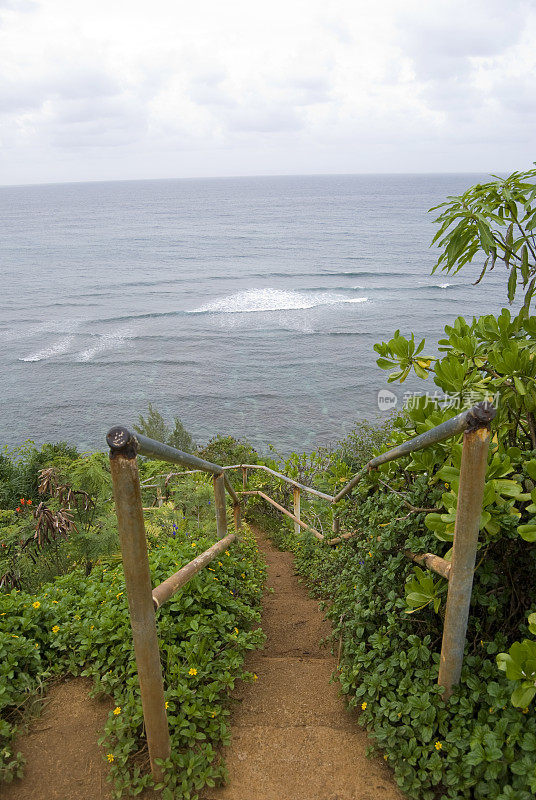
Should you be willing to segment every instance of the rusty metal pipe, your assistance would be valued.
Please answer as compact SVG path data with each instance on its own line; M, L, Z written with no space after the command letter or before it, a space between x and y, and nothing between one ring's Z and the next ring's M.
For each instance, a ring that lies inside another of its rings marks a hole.
M232 486L226 473L224 472L223 474L225 487L232 499L234 504L239 504L239 498Z
M339 502L371 469L375 469L383 464L438 443L460 434L468 428L480 423L487 426L494 417L496 412L492 404L488 402L482 402L439 425L370 460L343 488L332 500L333 504Z
M229 534L201 554L153 589L152 594L152 600L154 605L154 609L157 610L179 590L185 586L190 580L218 555L226 550L237 538L235 534Z
M324 540L324 536L315 529L304 522L286 509L270 497L260 490L242 492L241 495L256 495L261 497L290 518L299 526L312 532L317 539Z
M233 507L234 525L235 529L238 533L242 526L242 520L241 507L239 503L235 503Z
M133 640L152 775L157 782L163 779L163 769L156 763L156 759L168 759L170 755L170 740L165 705L162 674L153 601L139 479L136 457L136 444L127 429L117 427L111 429L107 437L110 448L110 465L127 594L129 606Z
M273 470L261 464L239 464L237 465L231 465L223 467L224 471L235 469L259 469L268 473L303 491L329 501L333 501L333 496L308 486L302 484L290 478L283 474Z
M214 489L215 507L217 530L217 535L219 539L223 539L227 534L227 527L226 504L225 489L224 474L213 478Z
M444 687L443 699L447 700L452 694L453 686L459 683L462 667L473 581L482 508L490 433L486 427L479 427L464 434L454 538L439 670L438 684Z
M293 509L295 518L294 525L294 531L295 535L298 535L300 531L300 526L297 520L301 520L301 506L300 489L294 486L293 491Z
M137 441L137 448L138 454L151 458L177 464L195 469L198 469L218 475L223 472L222 468L218 465L195 456L137 433L133 433L129 431L130 437Z
M431 553L417 554L407 550L403 552L407 558L418 564L426 567L440 575L449 581L452 565L450 562L441 557Z

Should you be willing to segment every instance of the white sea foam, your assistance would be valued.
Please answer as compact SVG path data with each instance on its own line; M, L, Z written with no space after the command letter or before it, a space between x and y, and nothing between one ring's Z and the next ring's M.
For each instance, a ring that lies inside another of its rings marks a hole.
M296 291L288 291L269 288L263 289L252 289L225 296L218 300L207 303L187 313L250 313L309 309L323 305L330 305L342 303L363 303L367 301L367 297L350 298L344 295L331 292L324 292L312 294Z
M25 357L19 358L19 360L26 362L36 362L48 359L52 357L66 353L71 347L74 340L74 336L66 336L61 339L52 345L35 352Z
M57 335L74 333L81 321L75 319L69 320L47 320L43 322L21 327L23 323L17 323L14 327L12 326L0 331L0 340L5 341L12 341L28 339L48 333Z
M113 332L98 335L97 343L91 347L79 352L76 357L76 361L81 362L86 362L91 361L94 357L107 351L119 349L125 344L125 342L131 335L128 329L123 328Z
M436 284L437 288L441 288L444 289L449 287L453 285L449 283L442 283L440 284Z

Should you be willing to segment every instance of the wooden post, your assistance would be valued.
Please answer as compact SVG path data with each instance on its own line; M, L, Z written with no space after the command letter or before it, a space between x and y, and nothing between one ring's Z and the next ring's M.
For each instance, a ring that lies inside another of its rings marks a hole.
M464 434L454 538L441 652L438 682L444 689L442 697L446 700L451 696L453 686L459 683L461 673L471 597L485 482L486 467L490 433L486 426L468 430Z
M340 525L339 518L334 512L333 516L332 525L332 531L335 536L338 536L340 531Z
M240 504L234 504L233 508L234 522L234 526L237 533L241 529L242 525L241 509Z
M215 476L213 480L214 486L215 508L217 528L217 534L219 539L224 538L227 534L226 502L225 491L225 478L223 472L220 476Z
M126 588L129 606L134 647L152 775L155 781L161 781L163 776L162 768L156 764L156 759L168 759L170 755L170 741L165 704L161 666L144 525L140 486L136 456L136 445L127 429L118 427L111 429L107 437L110 448L110 464Z
M157 506L160 507L163 505L163 499L162 492L160 487L157 487L156 493L157 499Z
M300 489L294 486L293 491L293 501L294 515L297 519L297 520L301 520L300 511ZM301 527L297 521L294 521L294 532L297 536L300 532L300 527Z
M247 468L243 467L242 468L243 487L243 491L247 491Z

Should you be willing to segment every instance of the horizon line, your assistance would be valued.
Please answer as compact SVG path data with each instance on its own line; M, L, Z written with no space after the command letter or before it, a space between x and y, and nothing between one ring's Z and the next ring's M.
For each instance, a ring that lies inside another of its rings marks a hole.
M417 176L476 175L487 175L491 178L494 173L486 171L466 171L451 170L447 171L427 171L417 172L413 171L387 172L340 172L296 173L259 173L243 175L225 175L153 178L108 178L88 180L50 181L0 184L0 189L40 187L38 186L62 186L92 184L117 183L169 182L207 181L230 180L244 180L258 178L298 178L321 177L408 176ZM500 169L494 174L508 174Z

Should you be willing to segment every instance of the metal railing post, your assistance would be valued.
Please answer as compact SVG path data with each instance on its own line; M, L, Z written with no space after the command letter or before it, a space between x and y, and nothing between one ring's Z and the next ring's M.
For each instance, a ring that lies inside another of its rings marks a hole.
M338 536L340 531L340 523L338 515L334 514L333 516L332 525L332 531L335 536Z
M300 507L301 503L300 498L300 489L294 486L293 493L293 504L294 516L299 520L301 519L300 512ZM300 526L296 520L294 523L294 532L297 536L300 532Z
M220 475L214 477L213 481L214 487L215 507L217 530L217 535L220 540L227 535L226 499L225 494L225 477L223 473Z
M482 508L490 433L485 423L480 427L470 427L464 434L454 538L441 651L438 684L444 687L443 697L446 701L451 696L453 688L460 680L466 636Z
M234 522L234 526L237 533L241 529L242 525L242 520L241 509L240 504L234 504L233 508Z
M162 674L150 575L136 455L136 445L127 429L118 427L111 429L107 436L107 441L110 447L110 465L127 594L129 606L133 640L152 775L156 782L163 778L163 768L156 763L156 759L168 759L170 755L170 741L165 704Z

